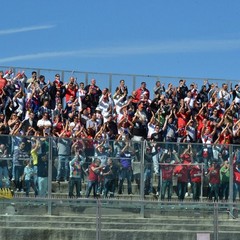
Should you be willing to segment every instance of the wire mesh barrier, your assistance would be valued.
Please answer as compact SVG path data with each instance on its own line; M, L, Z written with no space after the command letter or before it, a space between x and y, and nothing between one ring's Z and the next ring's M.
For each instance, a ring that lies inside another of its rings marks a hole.
M12 227L18 221L19 227L24 226L19 223L26 221L31 227L29 231L52 226L48 233L54 235L53 239L60 237L54 234L54 229L82 229L80 237L75 230L68 233L72 238L91 239L121 239L125 237L131 239L211 239L235 239L239 230L234 223L238 221L238 212L240 193L240 157L238 140L230 145L228 139L223 139L224 144L210 143L208 134L200 134L202 143L192 143L191 135L181 135L183 129L175 129L179 137L173 140L167 133L162 142L146 136L145 140L123 126L127 123L131 124L130 119L119 127L117 137L112 137L110 130L106 135L103 130L105 124L96 131L96 135L86 134L86 132L94 128L94 124L85 128L85 135L81 125L87 125L86 121L78 125L79 129L74 129L80 118L75 121L73 116L67 115L63 125L59 125L60 119L55 120L52 109L50 120L54 120L54 127L40 126L41 132L36 130L32 132L24 125L19 127L20 122L10 119L12 131L8 135L0 134L0 194L1 214L5 219L1 232L7 236L7 229ZM148 86L154 87L157 81L164 83L178 82L182 78L174 77L148 76L85 72L19 68L15 67L12 72L30 76L33 70L51 82L55 75L66 83L73 76L78 83L88 84L92 78L96 78L100 88L114 91L119 84L120 79L124 79L130 92L134 90L143 82L147 82ZM222 128L226 130L231 122L235 133L238 123L235 116L239 116L236 102L236 111L234 117L230 114L222 115L223 120L230 117L229 124ZM168 121L168 116L164 121L160 118L164 115L162 110L157 111L154 116L161 125ZM207 79L183 78L200 86ZM214 79L208 79L209 83L219 84L226 83L231 87L230 81ZM38 228L33 219L36 215L42 220ZM65 123L70 130L71 134L61 128ZM39 240L46 237L39 231ZM22 128L20 132L14 131L17 127ZM138 126L138 132L145 129ZM170 109L170 114L177 114ZM4 128L4 120L0 127ZM58 134L54 131L59 127ZM8 67L2 68L7 71Z

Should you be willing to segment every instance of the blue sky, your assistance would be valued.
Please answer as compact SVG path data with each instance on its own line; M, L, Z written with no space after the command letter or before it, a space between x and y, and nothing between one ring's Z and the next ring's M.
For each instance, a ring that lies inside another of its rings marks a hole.
M26 0L22 1L15 0L11 1L2 1L1 6L0 39L0 66L15 66L86 71L173 76L206 77L212 78L239 79L240 61L240 0L235 0L228 1L222 0L203 1L197 0L123 0L119 1L113 0L82 0L54 1L44 0L38 1Z

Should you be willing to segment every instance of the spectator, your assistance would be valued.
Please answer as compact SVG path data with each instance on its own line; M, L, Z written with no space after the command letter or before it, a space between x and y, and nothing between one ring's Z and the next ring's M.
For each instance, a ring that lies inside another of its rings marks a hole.
M62 131L63 132L59 135L58 144L57 142L58 156L58 160L57 177L57 181L59 184L61 180L66 181L64 182L68 181L69 173L69 158L71 154L71 140L68 138L70 137L67 133L66 129Z
M31 78L27 79L27 83L28 85L37 81L37 72L36 71L32 71L31 76Z
M3 187L9 188L10 186L9 175L8 162L6 158L7 156L7 150L6 145L2 144L0 144L0 188L5 188Z
M118 172L118 168L116 164L114 164L112 159L108 157L107 164L103 169L102 173L104 178L104 196L106 199L109 195L110 198L114 197L115 190L116 186L115 186L117 174Z
M188 88L186 85L186 80L181 80L183 79L179 80L179 85L177 89L177 98L179 102L180 100L185 98L187 96Z
M133 194L132 193L132 158L134 155L134 151L130 146L128 141L121 151L120 156L120 166L119 181L119 185L118 194L122 194L123 192L123 183L126 178L127 180L127 190L129 195Z
M85 161L85 156L83 152L76 146L75 150L75 154L74 158L69 162L70 175L69 173L69 196L71 199L74 195L73 193L74 185L76 188L76 197L79 198L81 197L82 181L83 176L82 175L82 167Z
M77 87L76 79L74 77L70 77L69 82L69 83L65 85L66 89L65 94L65 99L67 103L70 99L70 95L71 96L75 99L76 99L78 90L78 85Z
M31 129L32 130L36 131L37 129L37 122L35 116L36 115L32 112L30 112L29 117L27 119L23 120L22 125L22 129L25 134Z
M226 201L228 200L229 194L229 187L230 171L230 166L228 161L226 161L228 160L224 161L223 165L220 169L220 200L224 199Z
M128 95L128 89L126 85L125 86L125 82L124 80L120 80L120 83L118 87L116 88L115 93L116 94L120 97L124 96L124 100L126 100L126 96Z
M208 170L207 175L206 175L209 179L210 189L209 194L209 198L211 201L214 196L214 202L219 200L219 194L220 176L220 168L219 164L215 161L214 161Z
M96 112L95 114L94 112L89 120L87 120L86 125L86 129L90 129L89 128L93 130L94 134L94 137L98 130L98 125L96 119Z
M29 196L30 188L31 186L34 190L35 194L36 197L37 195L37 189L34 183L34 175L36 174L32 166L32 162L29 160L28 160L25 167L24 168L24 172L22 178L22 180L24 180L26 195L28 198Z
M4 89L7 84L7 80L2 76L4 76L3 71L0 71L0 94L2 94Z
M148 118L146 110L143 102L140 102L132 120L133 125L133 130L132 132L133 136L132 140L137 141L141 141L147 137L147 128Z
M190 171L191 184L192 188L193 199L194 201L198 201L200 200L202 180L203 175L201 168L198 163L195 163L195 164L191 166Z
M38 196L41 197L46 197L48 190L48 152L43 152L43 153L39 155L38 160L37 168L38 184Z
M232 97L233 99L232 100L236 103L240 103L240 95L239 84L236 84L234 90L232 92Z
M228 108L230 105L231 94L228 92L228 86L225 82L224 84L223 82L222 87L219 92L219 98L221 101L222 99L224 103L226 108Z
M186 164L183 163L177 166L176 166L173 172L173 174L177 176L178 180L177 181L177 185L178 199L181 201L183 201L185 197L187 191L188 177L188 166L187 168Z
M149 195L153 194L153 160L153 156L156 155L156 152L157 151L153 151L152 147L148 146L147 145L144 155L144 189L144 193L145 195ZM153 149L155 150L155 148Z
M29 154L24 150L25 146L25 142L21 142L21 138L17 137L16 138L12 140L16 141L13 144L14 148L13 152L12 173L12 180L14 183L17 191L21 191L22 189L22 185L21 178L24 172L24 168L23 161L29 159ZM20 141L20 145L19 143Z
M99 99L102 93L102 92L98 86L96 84L96 80L94 79L92 79L90 84L86 86L84 90L86 91L86 95L85 100L86 101L88 105L87 106L91 108L91 112L94 112L99 102Z
M141 102L139 101L143 100L144 96L145 95L148 100L150 97L150 93L148 89L146 87L146 82L142 82L140 88L137 89L135 95L136 93L135 98L135 99L137 102Z
M101 162L100 160L96 158L92 164L89 167L88 171L89 171L87 187L86 194L86 198L89 198L90 194L93 188L93 195L95 199L97 197L98 181L98 177L101 171L102 167L100 166Z
M49 114L46 112L44 112L41 119L38 120L37 125L37 126L39 129L43 134L46 133L49 135L51 131L52 125L51 121L49 119Z
M172 196L173 182L173 171L175 166L173 164L177 159L175 153L173 154L171 150L169 149L170 150L166 150L162 155L160 159L160 165L162 177L161 196L161 200L164 200L165 198L166 190L167 192L167 197L168 201L171 201Z
M162 85L160 81L156 81L156 82L155 86L153 90L154 90L154 98L160 98L160 96L165 92L165 88L163 83Z

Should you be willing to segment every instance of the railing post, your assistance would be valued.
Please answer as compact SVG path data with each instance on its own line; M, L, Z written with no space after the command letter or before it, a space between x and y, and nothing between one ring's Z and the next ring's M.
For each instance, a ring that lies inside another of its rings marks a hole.
M52 213L52 166L53 158L53 154L52 150L53 148L52 139L53 141L52 137L49 137L48 139L49 143L49 147L48 151L49 149L48 156L48 214L51 215Z
M146 140L145 141L141 141L141 157L140 172L141 170L140 177L141 175L140 180L140 194L141 206L141 210L140 214L143 219L145 215L144 206L144 190L145 186L143 185L145 185L144 180L144 152L145 148Z
M230 213L229 213L232 218L235 218L236 213L235 215L234 211L235 209L233 204L234 196L234 178L233 161L233 156L234 152L233 149L233 145L229 145L229 162L230 170L229 187L229 209Z
M88 73L85 73L85 86L89 85L88 84Z
M202 171L201 178L201 189L200 202L204 201L203 200L203 195L204 181L204 163L201 163L201 173Z
M136 88L136 76L134 74L133 79L133 92Z
M109 74L109 92L112 92L112 74Z
M217 202L215 203L214 204L214 214L213 218L215 219L213 219L214 225L214 234L213 232L214 236L214 240L218 240L218 229L219 231L218 226L218 215L219 207Z
M96 240L101 240L101 216L102 218L101 213L101 203L100 199L97 199L96 202L97 206L96 211Z

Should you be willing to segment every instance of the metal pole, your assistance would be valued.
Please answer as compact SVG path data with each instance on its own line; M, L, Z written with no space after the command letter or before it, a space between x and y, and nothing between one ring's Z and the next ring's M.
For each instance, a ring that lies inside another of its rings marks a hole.
M53 146L52 141L53 140L52 137L49 137L48 139L49 143L49 147L48 151L49 149L48 158L48 214L51 215L52 213L52 199L51 201L52 197L52 161L53 163L52 158L53 158L52 147Z
M88 84L88 73L85 73L85 86L89 85Z
M96 240L101 240L101 203L99 199L96 200L97 205L96 212Z
M204 185L203 187L204 183L204 165L205 164L201 163L201 173L202 171L201 178L201 193L200 200L202 203L203 199L203 189Z
M218 203L214 203L214 240L218 240Z
M112 74L109 74L109 92L112 92Z
M143 219L145 215L144 206L144 183L145 185L144 180L144 152L145 148L146 140L145 141L141 141L141 157L140 172L141 170L140 177L140 194L141 206L141 210L140 214Z
M133 90L137 89L136 88L136 76L134 74L133 79Z
M234 174L233 167L233 145L229 145L229 164L230 170L229 187L229 204L230 216L234 216L233 198L234 181L233 174Z

